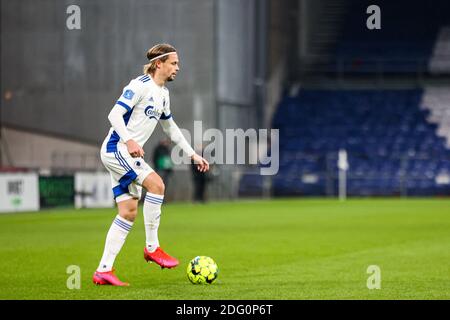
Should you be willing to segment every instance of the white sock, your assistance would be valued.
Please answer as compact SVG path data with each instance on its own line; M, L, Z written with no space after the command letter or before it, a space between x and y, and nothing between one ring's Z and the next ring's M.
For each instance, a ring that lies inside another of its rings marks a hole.
M120 251L133 224L133 223L117 215L112 224L108 232L105 245L104 252L99 265L97 271L104 272L111 271L116 257Z
M151 193L147 193L145 199L143 211L144 215L144 221L146 236L146 247L149 252L154 252L159 246L158 233L158 229L160 221L161 210L161 206L163 202L164 196Z

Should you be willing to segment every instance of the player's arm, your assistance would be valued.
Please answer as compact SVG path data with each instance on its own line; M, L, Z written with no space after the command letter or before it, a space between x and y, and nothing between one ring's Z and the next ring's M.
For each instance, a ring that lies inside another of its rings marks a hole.
M199 155L195 153L195 152L186 140L178 126L173 119L172 115L168 116L163 115L161 123L163 130L170 138L173 142L177 144L197 165L197 169L201 172L205 172L209 170L209 165L208 161Z
M128 151L132 157L141 157L145 154L143 148L132 139L130 134L126 126L124 118L124 114L131 112L132 108L139 102L141 94L140 91L140 84L132 81L128 86L124 88L123 93L114 106L108 116L108 118L112 126L122 140L127 146Z
M123 116L126 114L127 110L120 105L116 104L109 113L108 118L112 126L117 133L127 146L128 151L132 157L141 157L145 154L143 148L138 145L131 137L129 132L126 126Z

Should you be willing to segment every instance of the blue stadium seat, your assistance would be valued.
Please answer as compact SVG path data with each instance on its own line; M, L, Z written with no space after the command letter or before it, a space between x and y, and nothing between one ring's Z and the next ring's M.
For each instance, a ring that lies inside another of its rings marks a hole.
M337 151L344 147L348 153L350 168L348 174L348 194L361 196L370 195L375 196L400 195L403 185L409 195L445 194L450 187L436 185L435 176L444 170L450 171L450 152L445 148L444 140L436 135L436 126L425 121L427 113L419 109L422 90L301 90L297 97L283 98L274 116L272 127L280 129L280 169L278 175L273 178L272 191L274 195L326 195L330 186L327 181L334 181L331 186L336 194L337 190ZM263 186L257 178L244 177L241 181L241 190L257 190ZM302 181L303 176L310 174L317 176L317 181L313 183Z

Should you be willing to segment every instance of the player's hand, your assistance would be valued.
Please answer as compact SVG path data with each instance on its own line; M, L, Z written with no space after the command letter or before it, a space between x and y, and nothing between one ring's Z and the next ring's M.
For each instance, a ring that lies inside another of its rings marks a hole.
M145 153L143 149L138 143L131 139L126 142L126 143L129 154L133 157L143 157Z
M209 164L207 160L195 153L191 158L197 165L197 170L201 172L205 172L209 170Z

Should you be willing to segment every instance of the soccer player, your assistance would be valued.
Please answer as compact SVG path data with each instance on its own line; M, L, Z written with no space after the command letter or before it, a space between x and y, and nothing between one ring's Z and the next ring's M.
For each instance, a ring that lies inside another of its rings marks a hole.
M107 235L103 255L98 267L93 276L93 282L100 285L126 286L130 284L120 281L114 273L113 264L124 243L136 217L142 186L147 190L143 209L146 239L146 244L144 250L144 257L146 261L152 261L164 268L173 268L179 264L178 260L164 252L160 246L158 239L158 230L165 189L164 183L158 174L143 160L144 152L143 147L159 121L164 131L197 165L197 169L201 172L209 171L209 162L195 152L185 139L174 120L170 108L169 92L164 83L174 80L179 70L179 62L176 50L173 46L166 44L158 44L148 50L147 56L149 63L144 66L144 74L132 80L123 90L122 94L110 112L108 118L112 126L101 147L101 160L111 175L112 189L118 209L118 214L114 219Z

